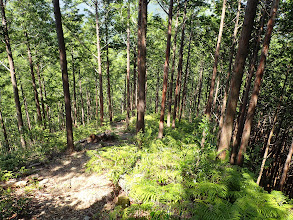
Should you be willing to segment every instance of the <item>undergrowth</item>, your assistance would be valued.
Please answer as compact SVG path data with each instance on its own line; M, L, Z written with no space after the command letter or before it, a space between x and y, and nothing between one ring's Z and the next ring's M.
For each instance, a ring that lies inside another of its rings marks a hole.
M191 122L184 121L177 123L177 129L165 128L165 134L162 140L156 138L158 129L158 119L157 115L146 116L146 129L144 134L139 133L136 137L136 144L123 144L112 147L107 147L87 152L91 159L87 165L87 170L99 172L107 172L114 183L118 184L126 191L133 201L132 205L124 209L118 206L108 216L113 219L132 219L136 218L147 219L179 219L183 218L202 219L284 219L293 219L292 206L287 198L279 190L269 193L265 191L255 183L253 175L247 170L231 165L226 161L216 160L215 137L211 132L212 127L206 120ZM200 143L203 128L206 132L206 146L201 150Z

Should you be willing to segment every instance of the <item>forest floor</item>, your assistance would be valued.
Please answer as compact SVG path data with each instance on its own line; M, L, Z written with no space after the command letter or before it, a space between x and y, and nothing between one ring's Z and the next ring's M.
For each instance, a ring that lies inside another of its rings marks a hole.
M25 217L24 219L82 219L86 220L91 219L105 219L107 211L111 210L115 207L115 203L119 194L124 193L119 191L107 177L106 174L98 174L94 172L86 172L86 164L90 158L86 155L88 150L94 150L101 147L108 147L118 144L123 141L126 142L134 135L131 133L124 133L125 123L119 122L112 125L112 130L119 138L114 140L103 142L103 146L99 143L93 143L85 144L83 150L69 155L62 155L55 157L49 164L40 166L37 168L36 172L26 177L19 179L13 183L15 187L14 192L18 197L23 197L30 198L29 207L29 217ZM14 219L19 219L16 215Z

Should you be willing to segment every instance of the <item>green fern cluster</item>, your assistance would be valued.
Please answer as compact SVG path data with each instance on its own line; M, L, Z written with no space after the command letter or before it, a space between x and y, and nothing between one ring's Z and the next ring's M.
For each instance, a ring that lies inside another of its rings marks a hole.
M113 181L118 182L119 178L124 180L126 189L132 199L137 203L125 209L118 207L111 213L112 219L120 218L125 219L177 219L181 218L204 219L283 219L293 219L292 212L292 205L288 205L288 199L280 192L267 193L254 182L253 175L244 169L235 167L216 159L216 154L213 136L210 132L210 125L204 125L205 121L192 124L183 121L176 130L166 128L165 138L161 140L156 139L157 122L150 115L146 132L138 135L137 140L141 145L137 146L130 145L118 146L91 152L91 159L87 168L99 171L107 170ZM208 129L207 147L202 149L199 145L202 129Z

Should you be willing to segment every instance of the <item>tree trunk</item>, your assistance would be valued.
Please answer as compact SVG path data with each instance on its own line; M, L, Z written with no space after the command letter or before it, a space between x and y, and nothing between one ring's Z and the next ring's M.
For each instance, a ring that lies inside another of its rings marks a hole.
M235 164L236 162L236 157L240 142L243 131L245 119L247 103L248 101L251 84L251 81L254 74L255 67L257 60L258 53L261 40L261 38L263 30L265 17L266 13L266 9L263 9L260 25L256 42L253 52L253 56L251 60L248 77L247 76L245 91L244 89L243 95L242 102L240 106L240 112L239 117L237 121L237 130L235 127L235 131L236 135L234 135L232 145L232 151L230 159L230 164Z
M75 71L75 64L74 53L73 49L71 54L72 58L72 69L73 85L73 103L74 115L73 113L74 117L74 125L76 128L77 124L77 103L76 99L77 101L76 94L76 86Z
M127 84L127 112L126 121L126 125L127 129L129 127L130 111L130 1L128 0L127 17L127 78L126 76Z
M245 62L248 53L249 43L256 13L257 5L259 1L255 0L248 0L245 14L243 26L240 37L239 44L235 60L234 69L234 73L231 81L230 90L230 95L228 103L227 108L226 114L220 138L220 141L218 146L219 158L224 159L226 156L226 151L229 147L232 133L232 129L240 90L242 79Z
M185 0L184 11L183 19L183 23L181 33L181 43L179 53L178 70L176 83L175 96L174 109L173 114L172 127L174 130L175 126L176 114L177 108L177 104L179 99L180 87L180 81L182 72L183 54L184 41L185 33L186 18L187 4L187 0Z
M289 66L287 72L286 76L282 90L280 98L279 97L278 105L275 111L274 116L274 117L271 130L270 131L266 145L260 170L258 178L256 183L259 185L262 175L265 165L266 159L268 158L268 154L271 143L271 140L273 136L275 127L277 120L278 115L281 105L283 99L283 95L287 80L290 68Z
M217 69L218 61L220 54L220 47L222 35L224 23L226 7L226 4L227 0L223 0L222 13L221 18L219 31L217 43L215 53L215 59L213 69L213 74L212 74L210 90L209 94L205 113L209 120L211 117L211 112L213 96L214 91L215 81L217 73Z
M17 86L17 82L16 80L14 63L11 49L9 36L7 27L7 23L5 14L5 10L3 2L3 0L0 0L1 13L2 17L2 27L5 45L6 45L6 50L8 57L9 64L10 68L11 80L13 88L17 115L18 124L18 128L20 135L21 145L24 149L26 147L26 143L24 138L22 113L21 112L21 107L19 99L19 94Z
M67 151L68 153L72 153L74 151L73 136L72 122L71 113L71 109L70 96L69 87L68 74L67 67L66 52L64 38L62 26L61 15L59 3L59 0L53 0L55 18L56 22L56 28L59 47L60 59L60 63L62 75L63 88L65 104L66 121L67 141Z
M103 106L103 89L102 76L101 59L100 44L99 27L98 10L98 0L96 0L95 3L95 12L96 30L97 44L98 62L99 81L100 87L100 100L100 121L101 127L103 124L104 111Z
M203 77L203 63L201 63L200 73L199 78L199 89L197 99L198 99L197 101L196 112L197 110L196 117L198 117L199 111L200 102L201 98L202 85Z
M34 92L35 106L36 104L37 116L38 122L41 122L42 120L42 118L40 106L38 94L36 86L34 70L32 58L30 47L28 34L25 30L24 33L26 40L28 54L30 70L31 74L32 82Z
M139 14L138 35L138 98L137 113L137 117L136 132L143 131L144 133L145 125L144 121L145 109L145 98L146 76L146 40L147 18L147 0L139 0Z
M172 27L172 23L173 5L173 0L170 0L169 6L168 23L167 43L166 50L166 55L164 67L163 86L162 95L161 110L159 126L158 138L162 138L163 136L164 121L165 107L166 98L168 79L169 64L170 52L171 41Z
M183 87L182 96L182 102L180 107L179 120L180 122L181 120L182 114L185 103L186 96L187 90L187 82L189 75L189 63L191 47L192 36L193 34L191 29L191 31L189 41L188 51L187 60L185 71L185 75Z
M287 175L289 168L291 160L293 153L293 139L287 156L287 157L286 161L284 165L283 171L280 182L280 190L283 191L284 186Z
M85 125L85 116L83 97L82 87L81 80L80 69L79 71L79 86L80 92L81 108L81 117L82 115L81 119L82 125Z
M5 144L3 144L7 151L11 150L10 149L9 141L8 140L8 136L6 130L6 129L2 115L1 106L0 107L0 121L3 132L5 142L3 143Z
M133 71L133 109L132 116L135 116L135 111L134 111L137 107L137 91L138 93L137 86L137 70L136 66L137 62L137 55L135 50L134 55L134 62L133 66L134 64Z
M108 103L109 119L111 123L112 121L112 117L113 115L112 110L111 97L111 93L110 76L110 69L109 58L109 54L108 37L108 24L109 20L108 16L108 12L107 11L106 32L106 57L107 73L107 87ZM109 6L109 0L107 0L108 8Z
M169 85L169 95L168 108L167 123L167 127L170 127L171 125L171 112L172 106L173 86L174 82L173 81L175 69L176 51L176 45L178 30L178 24L179 10L177 10L175 26L175 32L173 49L172 67L171 68L171 77ZM178 5L178 0L177 3Z
M254 86L249 106L246 120L239 150L237 157L237 165L238 165L242 166L243 162L243 154L245 153L248 143L250 136L250 134L253 118L255 111L256 107L262 79L264 72L265 65L266 59L268 55L269 46L273 29L275 19L279 3L280 0L274 0L273 3L271 11L269 20L267 24L267 29L266 34L264 40L262 52L260 57L260 61L256 72L256 77Z
M43 93L42 84L40 74L40 70L39 63L37 63L37 74L39 86L40 92L40 97L41 101L43 122L44 128L46 128L46 115L44 102Z
M23 101L23 105L24 103L25 110L27 121L29 131L31 131L32 128L31 123L30 117L29 115L27 103L25 94L24 93L24 92L21 80L20 81L20 77L18 77L20 88L21 94Z
M158 69L157 76L156 91L155 107L155 113L159 112L158 111L158 107L159 97L159 91L160 77L159 71Z

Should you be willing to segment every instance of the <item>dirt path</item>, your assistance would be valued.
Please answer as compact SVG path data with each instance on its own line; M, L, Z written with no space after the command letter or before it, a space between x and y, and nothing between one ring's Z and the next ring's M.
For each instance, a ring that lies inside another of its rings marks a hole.
M101 147L98 143L94 144L87 144L82 152L76 152L71 155L63 155L53 161L48 165L44 167L40 167L39 171L35 174L31 175L20 181L26 185L25 187L16 188L16 195L22 196L31 197L30 207L31 217L28 219L82 219L86 220L91 219L106 219L102 212L112 209L115 205L113 201L119 192L115 188L111 182L107 178L105 174L101 175L94 173L89 173L85 172L85 165L89 159L86 154L87 150ZM118 141L127 141L132 134L122 132L122 123L117 123L113 129L115 133L120 137ZM106 143L107 146L115 145L119 142L115 141ZM36 187L29 187L29 182L31 186L33 185Z

